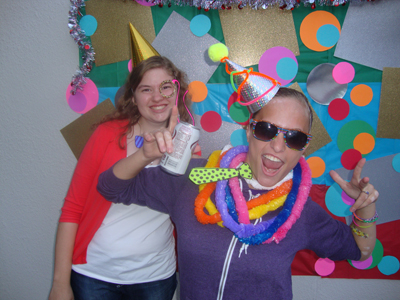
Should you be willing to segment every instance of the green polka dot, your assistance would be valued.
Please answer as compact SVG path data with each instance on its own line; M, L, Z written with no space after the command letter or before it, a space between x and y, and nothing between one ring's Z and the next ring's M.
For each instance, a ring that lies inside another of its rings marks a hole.
M376 136L375 131L367 122L359 120L355 120L347 123L341 128L338 134L337 140L337 144L339 149L343 154L347 149L352 149L354 148L353 144L354 140L358 134L363 133L363 132L368 133L374 137L375 140Z
M384 251L382 243L377 239L376 238L376 242L375 247L372 253L372 256L373 260L370 266L365 269L371 269L378 265L380 262L382 260ZM348 260L349 264L354 267L354 266L351 261L352 260Z
M229 114L234 121L236 122L243 123L247 121L249 119L250 115L250 114L246 106L243 106L241 105L237 102L236 102L232 104L229 110Z

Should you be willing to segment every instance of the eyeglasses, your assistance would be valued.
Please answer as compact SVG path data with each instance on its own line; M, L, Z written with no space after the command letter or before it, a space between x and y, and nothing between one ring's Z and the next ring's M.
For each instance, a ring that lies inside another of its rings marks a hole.
M252 120L251 125L253 129L253 136L257 139L263 141L268 142L276 138L281 131L284 136L285 144L290 148L294 150L300 151L304 150L313 136L298 130L289 129L285 129L277 126L272 123L266 121Z
M160 85L159 90L161 95L165 98L169 98L173 96L176 93L177 89L176 85L174 84L173 80L164 80Z

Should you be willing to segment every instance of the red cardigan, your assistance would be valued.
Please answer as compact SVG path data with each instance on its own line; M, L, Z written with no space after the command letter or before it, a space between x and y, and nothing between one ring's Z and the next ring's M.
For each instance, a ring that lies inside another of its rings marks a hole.
M127 125L127 121L110 121L99 126L94 132L90 138L81 154L74 172L71 182L62 210L59 222L69 222L79 224L75 240L72 261L73 264L85 264L88 246L94 235L100 226L110 207L111 203L98 193L96 188L99 175L104 171L108 169L121 159L126 157L127 154L126 149L119 148L119 137L123 127ZM123 142L127 141L125 136Z

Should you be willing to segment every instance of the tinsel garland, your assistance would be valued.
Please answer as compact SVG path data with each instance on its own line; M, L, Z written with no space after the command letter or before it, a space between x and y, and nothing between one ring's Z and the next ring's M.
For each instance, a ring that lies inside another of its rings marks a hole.
M313 10L317 5L322 6L337 6L352 2L372 2L376 0L221 0L142 0L147 2L152 3L161 7L165 5L170 8L173 4L179 6L193 6L206 11L213 9L229 10L233 8L242 9L247 6L254 10L262 9L266 9L270 7L278 5L281 9L292 10L302 4L306 7L310 6ZM86 77L91 70L95 59L95 53L89 39L79 25L78 17L82 16L80 9L85 6L85 0L70 0L71 4L69 12L69 18L68 26L70 30L70 34L79 48L83 61L82 65L73 76L71 82L71 94L75 95L77 90L83 90L83 86L86 82ZM125 2L128 0L122 0Z
M83 90L83 86L86 82L85 76L90 72L95 59L94 57L95 53L89 39L79 25L78 16L82 16L80 9L81 7L85 6L85 0L70 0L71 6L69 12L69 18L68 26L70 30L70 34L73 39L78 46L82 55L82 65L76 72L72 77L71 86L71 94L75 95L77 90Z
M365 2L376 1L374 0L221 0L223 1L217 0L142 0L147 2L152 3L161 7L165 5L169 7L173 4L179 6L193 6L206 11L213 9L229 10L233 8L242 9L247 6L254 10L265 9L274 6L279 6L280 9L292 10L302 4L306 7L310 6L313 10L317 5L322 6L335 6L344 5L350 2Z

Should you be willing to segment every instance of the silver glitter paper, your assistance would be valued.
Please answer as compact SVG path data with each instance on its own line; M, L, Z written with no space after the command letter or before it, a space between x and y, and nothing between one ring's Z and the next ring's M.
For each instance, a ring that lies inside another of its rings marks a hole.
M211 61L208 55L208 48L214 44L219 43L219 41L207 33L203 37L198 37L193 34L190 29L190 21L174 11L170 16L151 45L159 52L159 54L168 58L180 69L184 71L188 76L189 82L194 81L200 81L206 84L215 71L219 64Z
M400 62L399 56L400 48L400 19L399 15L400 7L400 1L377 1L359 5L351 4L347 12L342 28L341 34L335 50L334 56L380 70L386 67L393 67L400 68Z
M280 85L276 84L273 88L273 84L269 79L250 72L246 81L247 74L234 74L233 79L238 88L245 80L245 82L240 92L242 101L249 102L255 99L263 94L272 87L272 90L258 100L247 107L251 113L255 113L268 103L273 97L279 89ZM240 71L247 70L239 65L229 60L224 61L228 64L230 70Z
M379 192L379 199L384 199L384 203L378 201L377 208L379 212L379 218L376 223L377 225L393 221L400 219L400 184L399 186L400 178L400 173L395 171L391 164L396 154L366 161L362 171L362 175L368 177L375 187ZM353 170L347 170L344 168L334 170L344 179L350 181L353 174ZM385 173L385 177L381 175Z
M224 121L223 120L220 129L215 132L208 132L202 129L200 125L195 126L200 129L200 135L199 144L201 148L202 157L207 158L213 151L217 150L221 150L226 145L230 143L230 137L233 131L234 131L243 127L240 125ZM194 114L195 124L201 124L200 122L201 116Z
M347 90L348 84L339 84L333 79L332 74L333 69L335 66L335 64L329 63L325 63L319 65L312 70L309 75L307 79L307 91L312 99L316 102L323 105L328 105L333 100L337 98L343 98Z

